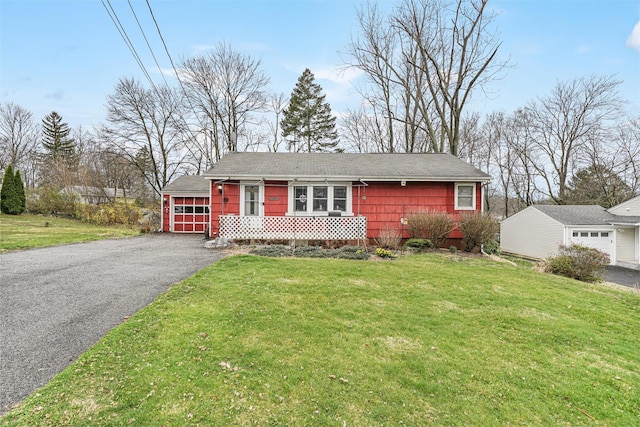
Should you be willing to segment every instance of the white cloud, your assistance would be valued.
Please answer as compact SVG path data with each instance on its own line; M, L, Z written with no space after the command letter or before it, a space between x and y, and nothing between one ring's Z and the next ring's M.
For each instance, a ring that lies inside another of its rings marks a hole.
M345 69L334 67L328 67L315 70L311 70L317 79L328 80L337 84L344 85L350 85L352 81L356 79L364 73L361 70L353 68L353 67Z
M628 39L627 40L627 46L632 48L640 52L640 20L639 20L634 27Z
M359 98L354 88L353 82L363 75L363 71L353 68L345 68L328 66L312 69L315 78L321 85L326 96L327 101L331 104L334 115L340 116L342 111L346 106Z

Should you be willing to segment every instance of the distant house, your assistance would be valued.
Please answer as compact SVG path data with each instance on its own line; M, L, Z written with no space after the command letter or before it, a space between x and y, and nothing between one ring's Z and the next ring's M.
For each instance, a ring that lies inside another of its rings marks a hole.
M293 239L320 240L353 240L377 238L385 228L397 229L407 239L406 218L412 213L430 210L445 212L455 217L462 212L483 210L483 184L490 180L489 176L452 155L444 154L358 154L336 153L231 153L224 157L201 177L184 177L169 185L163 191L163 230L174 232L200 232L208 214L208 229L211 236L232 239L286 240ZM462 238L456 230L451 237L457 239Z
M126 196L122 189L112 188L104 188L89 186L69 186L61 190L61 193L68 195L73 195L77 197L79 202L87 204L93 204L95 205L105 203L111 203L117 200L122 199Z
M527 208L501 222L501 250L539 259L547 258L557 252L559 245L578 244L595 248L609 254L611 264L640 269L640 196L608 209L595 205L535 205Z

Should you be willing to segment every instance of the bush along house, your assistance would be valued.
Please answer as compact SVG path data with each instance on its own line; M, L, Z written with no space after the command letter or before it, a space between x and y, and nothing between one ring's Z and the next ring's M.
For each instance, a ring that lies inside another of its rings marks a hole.
M201 232L202 224L184 226L197 216L195 209L201 209L197 203L207 200L208 230L210 237L228 240L338 240L358 243L378 238L383 230L395 229L401 233L402 238L409 238L406 225L408 216L414 213L432 211L449 213L455 221L461 212L483 211L483 184L490 180L490 176L449 154L364 154L342 153L229 153L201 177L188 177L193 186L192 191L185 187L188 183L177 180L178 186L168 185L163 194L163 231L180 232ZM449 237L454 240L462 237L455 229ZM184 210L193 205L193 214ZM207 191L201 186L204 181L207 185Z

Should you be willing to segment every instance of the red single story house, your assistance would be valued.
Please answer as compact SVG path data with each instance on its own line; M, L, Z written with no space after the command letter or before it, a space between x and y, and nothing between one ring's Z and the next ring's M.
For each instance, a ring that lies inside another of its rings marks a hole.
M163 192L163 231L178 232L203 232L206 215L209 235L226 239L289 240L295 239L314 240L347 240L376 239L385 228L395 228L401 231L403 239L410 237L406 230L406 218L413 213L428 211L446 212L455 217L463 211L483 211L483 184L490 180L490 176L450 154L365 154L343 153L228 153L201 177L182 177L166 187ZM462 238L455 230L450 238Z

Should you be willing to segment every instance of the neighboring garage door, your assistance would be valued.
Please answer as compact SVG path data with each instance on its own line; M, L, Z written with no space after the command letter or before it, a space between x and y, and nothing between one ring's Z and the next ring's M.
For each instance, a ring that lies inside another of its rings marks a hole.
M172 232L198 233L204 233L207 227L209 220L209 201L208 197L173 197L172 203L173 207Z
M612 231L581 230L574 230L572 233L572 241L573 243L597 249L607 254L611 254Z

